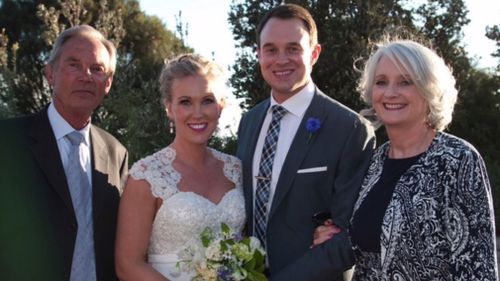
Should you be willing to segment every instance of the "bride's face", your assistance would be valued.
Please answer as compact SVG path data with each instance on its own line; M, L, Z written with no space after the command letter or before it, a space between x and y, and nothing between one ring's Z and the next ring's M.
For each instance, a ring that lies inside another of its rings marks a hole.
M219 83L212 81L206 77L201 75L194 75L175 80L172 86L172 98L171 102L167 104L167 112L169 119L174 122L176 131L176 141L184 141L199 144L206 144L217 127L219 118L223 105L222 101L217 99L218 95L216 93L219 89Z

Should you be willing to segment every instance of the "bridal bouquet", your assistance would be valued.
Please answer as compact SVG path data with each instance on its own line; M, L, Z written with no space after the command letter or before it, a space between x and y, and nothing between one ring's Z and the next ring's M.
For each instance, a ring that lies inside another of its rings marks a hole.
M220 231L216 233L210 228L206 228L200 236L201 247L188 247L179 254L180 259L187 268L194 271L196 275L191 281L266 281L267 279L263 273L265 267L264 262L264 251L258 239L254 237L243 237L239 234L234 232L228 225L222 223Z

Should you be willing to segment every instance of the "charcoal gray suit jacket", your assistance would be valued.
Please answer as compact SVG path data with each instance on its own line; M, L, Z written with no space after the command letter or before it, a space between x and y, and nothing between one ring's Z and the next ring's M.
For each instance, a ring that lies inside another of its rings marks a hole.
M342 272L353 265L354 259L349 240L346 232L355 201L364 175L372 155L375 143L373 130L367 121L351 110L316 89L312 102L306 111L286 157L277 184L268 219L267 234L267 245L268 263L272 280L340 280ZM242 117L238 131L238 142L237 155L243 162L243 181L246 203L248 234L253 235L253 207L252 166L255 149L262 123L271 102L267 99L254 107ZM331 211L334 223L342 228L342 232L336 235L330 240L317 247L310 249L313 239L314 226L311 217L318 211ZM321 128L311 136L306 128L306 121L312 117L320 119Z
M52 280L69 280L74 246L78 227L66 178L55 137L49 122L46 108L40 112L30 116L0 121L0 195L0 280ZM128 172L128 152L112 135L91 124L90 132L92 161L92 196L94 231L94 241L97 281L117 280L114 268L114 249L117 215L120 193Z

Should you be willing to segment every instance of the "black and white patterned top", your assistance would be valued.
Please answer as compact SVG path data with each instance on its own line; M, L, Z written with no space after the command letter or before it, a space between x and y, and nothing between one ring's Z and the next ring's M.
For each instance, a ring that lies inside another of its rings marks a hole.
M498 280L493 206L489 181L483 159L473 146L460 138L444 133L437 133L428 150L402 175L397 184L384 216L382 224L381 242L381 253L363 252L353 245L356 255L356 265L353 280L373 281L386 280L411 281L424 280L461 280L465 281L482 280ZM389 143L385 143L375 151L368 171L363 183L354 211L356 212L366 195L379 179L384 162L388 155Z

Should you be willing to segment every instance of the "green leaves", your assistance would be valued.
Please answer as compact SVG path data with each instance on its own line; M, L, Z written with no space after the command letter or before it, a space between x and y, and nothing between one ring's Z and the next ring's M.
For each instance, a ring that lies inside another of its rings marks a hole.
M190 247L181 252L182 258L187 265L195 270L197 274L193 280L213 280L214 276L217 276L217 280L249 280L265 281L267 280L263 272L265 268L265 264L264 251L261 246L259 241L254 237L246 237L242 238L240 234L235 232L231 227L222 222L218 232L208 227L204 229L200 236L203 249L198 249L201 253ZM202 258L195 259L195 255Z

